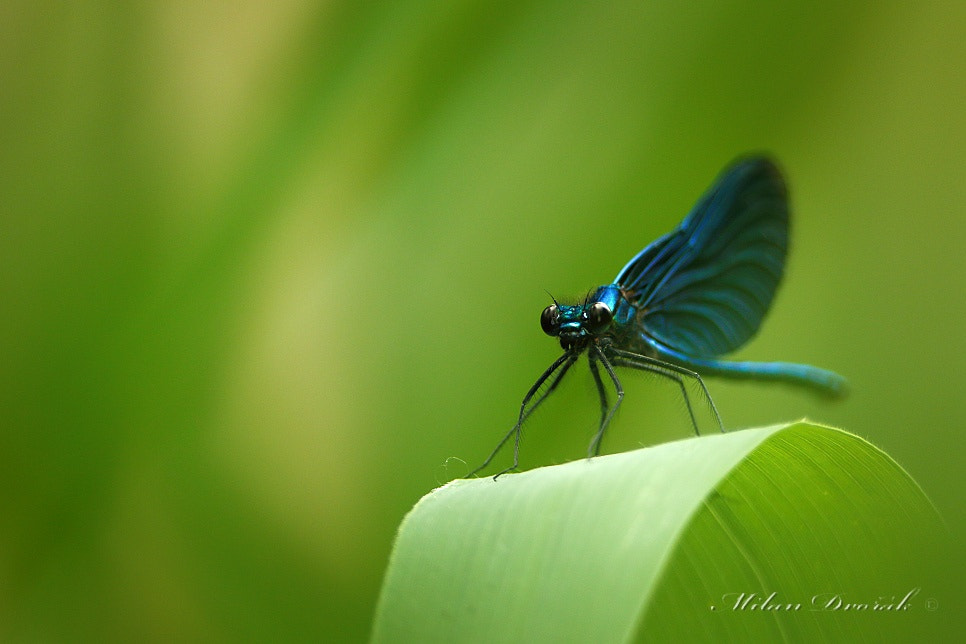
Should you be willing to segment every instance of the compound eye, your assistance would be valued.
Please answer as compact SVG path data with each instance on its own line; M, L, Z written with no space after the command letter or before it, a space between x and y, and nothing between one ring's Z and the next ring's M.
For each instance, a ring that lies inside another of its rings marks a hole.
M588 307L584 314L585 318L585 326L590 333L595 334L602 332L609 327L613 319L613 314L610 308L605 304L601 302L597 302Z
M544 309L541 315L541 326L544 332L545 333L550 336L556 336L559 332L559 312L556 305L551 305Z

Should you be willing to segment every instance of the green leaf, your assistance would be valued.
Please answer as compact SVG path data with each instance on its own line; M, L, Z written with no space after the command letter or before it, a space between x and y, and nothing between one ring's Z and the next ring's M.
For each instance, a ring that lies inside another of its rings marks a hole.
M803 422L702 437L502 477L453 481L425 496L402 522L384 582L373 631L374 642L535 641L611 642L687 640L796 641L890 639L938 628L929 593L935 590L944 532L938 514L915 482L889 457L859 437L831 428Z

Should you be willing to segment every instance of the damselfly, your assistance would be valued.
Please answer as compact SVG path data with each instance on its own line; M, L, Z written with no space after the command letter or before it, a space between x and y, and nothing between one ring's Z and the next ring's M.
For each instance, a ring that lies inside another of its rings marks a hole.
M737 161L725 171L675 230L651 243L626 264L612 283L596 288L583 302L571 305L555 302L541 313L541 327L546 334L558 338L564 353L545 370L523 398L518 420L476 472L485 469L510 438L514 438L513 464L496 475L518 468L521 425L557 387L580 356L586 352L600 402L600 422L588 450L588 457L599 454L603 434L624 398L624 390L614 368L627 367L665 376L679 384L695 432L699 428L685 381L696 382L722 432L722 421L700 374L792 383L835 395L845 391L845 378L833 372L808 365L780 362L738 362L719 359L743 345L755 334L768 310L782 276L788 245L789 213L785 182L774 163L763 157L751 157ZM612 384L616 398L612 405L601 371Z

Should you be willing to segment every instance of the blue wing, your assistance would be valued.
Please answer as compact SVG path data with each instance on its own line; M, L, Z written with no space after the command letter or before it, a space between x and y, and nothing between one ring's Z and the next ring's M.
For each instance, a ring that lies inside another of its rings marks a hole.
M734 351L755 334L770 305L782 275L787 252L789 219L786 187L779 170L769 159L749 158L737 162L724 172L675 231L657 240L643 250L624 267L615 280L637 309L639 322L647 334L671 349L698 358L712 358Z

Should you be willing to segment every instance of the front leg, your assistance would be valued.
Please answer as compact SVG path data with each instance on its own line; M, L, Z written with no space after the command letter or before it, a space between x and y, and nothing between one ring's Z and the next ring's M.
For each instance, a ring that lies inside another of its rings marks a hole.
M492 460L512 436L515 437L514 448L513 464L495 475L494 480L503 474L517 468L522 425L529 416L557 387L578 356L569 352L564 354L553 363L537 380L523 399L518 420L514 427L503 437L496 447L481 465L467 474L464 478L469 478L487 467ZM533 398L544 383L553 373L557 372L549 387L531 404Z

